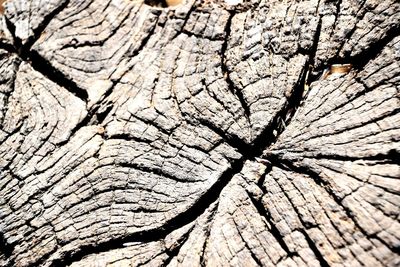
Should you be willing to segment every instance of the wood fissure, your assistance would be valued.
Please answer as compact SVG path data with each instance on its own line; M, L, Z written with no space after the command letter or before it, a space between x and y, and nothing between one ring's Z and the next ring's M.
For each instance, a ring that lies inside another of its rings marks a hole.
M400 190L397 181L400 174L399 148L400 122L399 76L400 72L400 4L393 0L352 3L345 1L230 1L90 1L66 0L36 1L7 0L0 22L0 266L32 267L57 266L272 266L347 266L352 265L399 266Z

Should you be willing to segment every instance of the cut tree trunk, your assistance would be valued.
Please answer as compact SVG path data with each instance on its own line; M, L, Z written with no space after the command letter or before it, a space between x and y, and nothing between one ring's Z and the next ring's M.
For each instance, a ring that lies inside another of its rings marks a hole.
M399 266L400 230L400 2L396 0L247 0L166 1L118 0L9 0L4 3L4 15L0 15L0 266L335 266Z

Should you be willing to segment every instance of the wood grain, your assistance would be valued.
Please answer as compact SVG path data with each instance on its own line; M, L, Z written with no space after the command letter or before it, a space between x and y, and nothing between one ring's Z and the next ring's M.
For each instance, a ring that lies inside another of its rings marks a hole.
M216 1L187 0L175 5L122 0L62 0L40 1L8 0L0 20L0 266L245 266L398 266L400 241L399 205L400 149L400 3L394 0Z

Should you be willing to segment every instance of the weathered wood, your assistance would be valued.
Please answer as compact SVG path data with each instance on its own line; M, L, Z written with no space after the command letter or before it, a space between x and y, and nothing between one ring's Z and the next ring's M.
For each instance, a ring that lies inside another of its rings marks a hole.
M187 0L180 3L119 0L63 0L41 1L7 0L4 15L0 15L0 266L365 266L398 266L400 241L399 205L400 99L400 4L397 0L337 1L201 1Z

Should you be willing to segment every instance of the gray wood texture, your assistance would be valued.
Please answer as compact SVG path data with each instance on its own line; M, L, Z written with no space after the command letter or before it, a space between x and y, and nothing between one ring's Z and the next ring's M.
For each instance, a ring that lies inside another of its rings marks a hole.
M140 0L7 0L0 12L0 267L56 266L334 266L399 266L400 230L400 2L396 0L225 0L144 1Z

